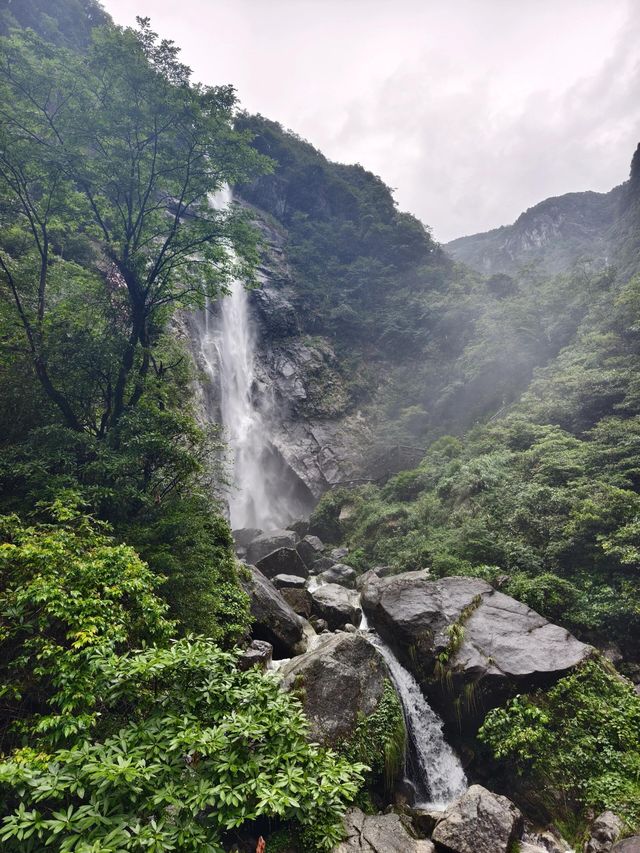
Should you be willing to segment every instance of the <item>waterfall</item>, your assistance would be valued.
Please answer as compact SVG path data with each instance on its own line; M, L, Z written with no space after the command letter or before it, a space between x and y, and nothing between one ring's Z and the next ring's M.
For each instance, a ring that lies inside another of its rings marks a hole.
M233 529L251 527L270 530L285 526L295 518L307 514L310 508L308 490L284 461L274 445L275 408L268 388L261 387L256 376L256 334L248 291L239 279L230 283L230 294L220 300L219 311L215 313L214 304L208 301L204 312L195 319L195 332L200 359L209 387L203 389L208 405L208 416L213 418L212 400L216 400L228 444L232 474L228 502L230 523ZM212 200L212 206L224 210L233 201L230 189L225 187Z
M415 806L443 809L464 792L467 786L466 776L458 758L443 736L443 722L428 704L416 680L401 664L390 649L377 634L370 632L366 635L386 662L390 675L402 704L408 738L405 760L405 778L415 792Z

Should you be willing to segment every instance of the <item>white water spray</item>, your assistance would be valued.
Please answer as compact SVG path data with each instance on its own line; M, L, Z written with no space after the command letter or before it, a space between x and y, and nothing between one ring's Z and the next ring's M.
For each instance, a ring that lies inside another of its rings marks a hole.
M408 741L405 757L405 777L415 792L415 806L443 809L465 791L467 786L466 776L458 758L443 736L443 722L428 704L418 684L411 674L402 666L393 653L377 634L368 632L368 639L380 653L386 663L402 705L407 729Z
M203 317L197 318L201 362L211 384L204 396L215 399L214 387L219 387L219 409L229 448L233 476L228 498L230 523L233 529L251 527L267 530L283 527L292 520L307 513L310 507L306 501L305 488L276 450L273 441L273 403L267 390L258 388L255 368L256 338L248 292L239 279L230 284L230 294L221 300L219 315L214 317L211 303L207 304ZM230 188L224 188L211 201L217 209L226 209L232 202Z

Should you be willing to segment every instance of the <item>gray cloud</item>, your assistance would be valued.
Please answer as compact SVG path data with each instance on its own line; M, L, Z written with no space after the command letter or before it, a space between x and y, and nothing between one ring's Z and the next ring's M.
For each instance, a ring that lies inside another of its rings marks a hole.
M335 160L363 163L393 187L400 206L418 215L442 241L510 222L524 209L548 196L581 189L606 190L623 180L640 133L640 6L633 0L401 0L187 0L104 0L104 5L119 23L132 23L135 12L150 16L155 29L179 43L197 78L209 83L234 82L243 105L293 128Z

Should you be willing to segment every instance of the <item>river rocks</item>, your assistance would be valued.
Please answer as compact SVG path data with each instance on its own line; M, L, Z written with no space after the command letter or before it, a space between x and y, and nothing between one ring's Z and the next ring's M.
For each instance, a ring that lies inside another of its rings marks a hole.
M328 583L319 587L311 593L313 600L313 612L320 617L326 619L330 628L334 630L347 623L351 623L357 626L361 619L362 613L359 605L358 596L354 593L335 583Z
M414 838L402 817L398 814L366 815L358 809L350 809L346 814L344 820L346 839L335 848L333 853L435 853L435 846L428 840Z
M617 815L610 811L605 811L594 820L590 828L590 837L584 846L584 853L609 853L614 842L619 838L623 828L623 822Z
M283 530L276 530L258 535L245 545L247 552L247 562L255 565L259 561L264 557L276 550L282 548L289 548L294 549L297 542L297 536L293 531Z
M348 555L349 551L350 550L346 547L333 548L330 554L331 557L338 562L343 559Z
M315 560L322 555L325 547L321 540L317 536L311 535L306 535L296 546L298 553L302 559L310 569L313 565Z
M286 574L279 574L270 579L271 581L276 588L281 590L285 588L304 589L307 581L304 577Z
M238 661L238 669L243 670L247 670L257 665L266 670L272 659L273 648L270 642L259 640L253 640L248 648L242 654Z
M333 583L350 588L354 588L357 576L357 574L354 569L343 564L339 563L323 571L318 575L318 579L324 583Z
M309 574L309 570L295 548L281 547L269 553L254 564L266 577L273 578L281 574L298 576L305 579Z
M256 567L248 566L249 577L241 580L242 585L249 597L251 614L254 620L251 630L254 638L271 643L276 657L290 657L305 651L307 643L304 632L306 621L298 616L266 577Z
M473 785L457 800L448 807L434 829L432 836L433 841L451 853L509 853L513 844L521 836L523 820L521 813L513 803L505 797L497 795L478 785Z
M368 716L374 712L383 694L387 672L385 664L376 649L360 634L326 634L315 647L304 654L291 660L282 667L283 687L288 690L295 688L300 689L305 712L311 726L311 739L325 744L334 744L352 734L362 716Z
M317 558L313 564L313 569L316 573L320 573L326 570L331 568L335 565L335 561L330 557L326 556L322 556Z
M488 708L500 703L515 692L524 692L553 683L591 655L593 649L577 640L563 628L550 623L525 605L495 590L482 580L462 577L449 577L433 581L424 570L382 579L369 572L362 591L363 607L371 624L394 646L451 723L455 721L450 694L446 697L442 668L446 670L448 688L459 694L469 685L474 689L474 703L468 703L462 712L468 720L479 718Z
M283 597L291 607L295 613L308 619L311 616L313 604L311 593L306 589L294 588L288 587L280 590Z

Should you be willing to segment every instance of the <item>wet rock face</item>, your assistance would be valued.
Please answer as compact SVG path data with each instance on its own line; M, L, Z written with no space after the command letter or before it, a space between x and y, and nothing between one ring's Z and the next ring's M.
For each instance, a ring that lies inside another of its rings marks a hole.
M255 639L267 641L272 644L275 657L290 657L306 651L306 640L304 632L306 621L297 615L270 581L255 567L249 566L250 577L241 581L242 585L249 597L251 614L254 620L251 630Z
M444 713L451 710L451 702L446 702L442 685L442 672L435 672L444 657L447 677L458 695L466 685L474 685L477 711L467 708L462 711L468 721L517 692L523 692L553 683L591 655L593 649L577 640L563 628L550 623L525 605L493 589L490 585L479 579L455 577L432 581L425 570L382 579L370 572L362 589L363 606L369 620L398 652Z
M345 816L344 821L346 839L334 849L334 853L435 853L435 848L431 841L413 838L403 817L397 814L366 815L358 809L350 809Z
M282 668L284 690L300 688L304 709L311 726L311 739L326 744L334 744L352 734L362 716L373 714L382 697L387 676L386 666L376 649L360 634L326 634L315 648L285 664Z
M464 795L448 807L434 829L432 836L433 841L451 853L509 853L513 844L522 834L523 819L521 813L513 803L505 797L497 795L478 785L472 785Z

